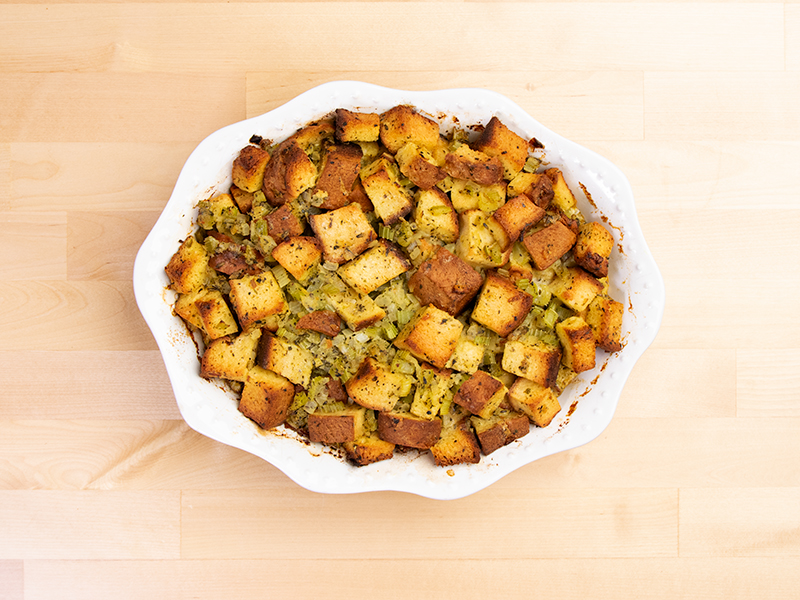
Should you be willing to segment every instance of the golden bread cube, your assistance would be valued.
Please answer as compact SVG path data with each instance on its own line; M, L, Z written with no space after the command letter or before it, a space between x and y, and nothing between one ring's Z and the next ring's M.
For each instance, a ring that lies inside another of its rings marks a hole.
M456 179L469 180L482 185L491 185L500 182L503 178L504 169L499 159L488 155L482 152L471 149L467 144L461 144L458 148L446 154L444 168L447 174Z
M346 286L344 291L326 294L327 301L346 324L354 331L363 329L382 319L386 316L386 311L377 304L369 295L360 293Z
M594 334L590 326L580 316L572 316L556 324L555 329L563 349L562 362L569 368L577 373L593 369L595 367L596 349Z
M286 240L292 237L300 236L303 232L305 227L303 222L289 204L284 204L267 214L264 218L267 224L268 234L278 243Z
M289 380L273 372L255 365L248 373L244 385L238 408L241 413L265 429L270 429L276 427L285 421L295 393L295 387Z
M544 228L523 235L522 242L530 255L533 262L538 270L543 270L548 268L572 248L576 240L576 234L559 220Z
M443 368L453 354L463 328L462 323L446 312L441 310L433 305L428 305L419 309L413 318L400 332L393 342L396 347L407 350L419 360L426 361L439 368Z
M323 193L325 197L319 207L327 210L340 208L351 202L351 195L361 168L362 151L358 146L348 145L341 145L327 148L324 156L322 168L314 190L313 194Z
M526 415L501 408L487 419L476 416L469 417L482 451L486 456L519 438L523 437L529 433L530 421Z
M577 207L577 202L572 192L566 182L561 171L556 168L549 168L545 172L551 182L554 195L552 202L555 205L563 212L567 214Z
M471 318L504 338L520 325L528 314L533 303L533 297L522 291L509 279L493 273L488 273L472 313Z
M165 271L171 282L171 287L177 292L184 294L197 290L205 285L207 275L209 256L203 244L200 243L191 235L184 240L165 268Z
M440 134L438 123L422 115L410 106L400 105L393 108L380 115L380 140L387 150L393 154L400 150L402 146L409 142L414 142L417 146L430 149L438 144Z
M310 225L321 245L323 255L326 261L338 264L342 264L354 258L364 251L377 236L374 230L358 204L352 203L340 208L316 215L309 215L308 220Z
M211 230L223 223L225 218L238 215L239 210L231 195L227 194L219 194L207 199L201 200L198 204L198 215L197 222L200 227L205 230Z
M257 146L249 145L241 149L237 157L234 159L232 167L232 181L235 186L246 192L252 193L261 189L263 182L266 166L270 159L269 153Z
M352 400L365 408L382 411L391 411L399 399L405 383L405 377L399 374L393 373L390 366L380 362L371 357L367 357L361 363L357 371L345 384L346 391Z
M614 239L610 232L602 224L595 222L587 222L579 227L576 241L573 252L574 257L577 264L596 277L600 278L608 276L609 258L613 249Z
M551 285L555 296L576 313L581 313L586 310L593 299L603 291L603 284L590 274L579 267L570 267Z
M249 213L252 208L254 200L254 194L246 191L233 184L230 189L230 194L241 213Z
M276 147L265 169L262 186L262 190L269 203L275 206L281 205L296 198L304 191L310 188L316 183L317 175L317 168L295 138L290 138Z
M286 378L295 384L308 388L314 363L314 358L310 351L285 339L271 335L263 335L259 342L257 361L258 366L273 371Z
M429 364L423 363L420 369L422 378L416 385L414 396L409 412L417 417L432 418L438 414L443 401L448 394L450 386L450 377L453 373L445 369L437 369Z
M523 171L518 174L508 183L507 194L511 197L522 194L526 195L539 207L546 210L554 197L554 193L551 182L548 176L543 173L528 173Z
M543 386L535 382L519 377L509 389L508 398L511 405L515 410L526 415L533 424L539 427L545 427L550 424L561 408L558 398L552 388Z
M517 241L523 230L536 223L544 216L545 210L538 206L526 195L520 194L510 199L493 213L493 216L503 228L511 242Z
M363 435L366 409L362 407L348 407L334 412L314 412L308 415L308 434L310 441L330 444L352 442Z
M459 235L459 223L458 216L447 195L438 188L418 190L415 197L414 220L418 228L446 243L456 242Z
M319 242L316 238L308 236L294 236L277 245L272 252L272 257L301 284L306 282L307 278L313 273L315 268L320 264L322 255Z
M363 113L350 111L346 109L340 108L335 111L335 131L336 139L341 142L378 142L380 134L380 115L376 113Z
M267 317L280 313L287 307L283 292L273 274L269 269L259 274L253 275L246 275L240 278L228 280L231 288L230 298L242 328L247 329L254 325L263 323Z
M412 183L424 191L432 188L445 178L446 173L437 163L431 152L418 146L412 142L408 142L399 149L395 155L395 159L402 174L406 176Z
M473 209L480 209L487 213L492 213L506 201L506 183L503 181L489 185L483 185L464 179L453 179L449 190L451 203L458 213Z
M379 239L377 244L349 262L341 266L337 271L342 280L351 287L362 294L368 294L396 277L409 270L412 266L408 259L398 246L384 239Z
M422 449L427 449L433 446L439 439L443 424L439 418L430 419L418 417L409 413L389 412L380 412L377 417L378 433L382 439L396 445Z
M591 302L586 313L585 320L592 328L597 346L609 352L615 352L621 350L621 334L624 309L623 304L605 296L598 295Z
M528 142L509 129L496 117L492 117L473 146L475 150L480 151L490 156L497 157L503 165L505 179L510 180L523 169L528 157Z
M422 305L431 304L453 316L460 314L466 306L477 294L481 287L483 280L479 273L468 264L447 250L443 247L439 247L434 256L421 264L408 281L409 290L417 297Z
M363 187L373 206L375 213L385 224L390 225L398 221L413 209L413 198L410 192L400 184L399 170L396 164L383 155L361 171L360 176Z
M508 390L502 382L484 371L478 370L461 385L453 400L457 404L463 407L472 414L485 418L489 418L499 406L506 397Z
M202 322L204 331L210 339L216 339L238 332L238 326L222 294L217 290L210 290L197 298L195 302L195 306Z
M443 428L438 441L430 447L430 451L437 466L452 466L458 464L475 464L480 462L480 447L471 427L469 419L464 419L451 427Z
M254 327L251 331L242 333L234 338L226 337L213 340L205 349L201 359L201 377L208 379L216 377L229 380L244 382L250 369L254 366L257 352L258 342L261 336L261 329Z
M483 346L476 342L468 339L462 336L457 343L453 354L446 364L446 368L469 374L474 373L481 366L484 354L484 350Z
M179 316L187 323L200 330L204 330L204 324L196 307L195 302L206 293L210 291L205 288L200 289L184 294L179 294L174 306L174 313Z
M456 243L455 254L473 267L483 267L488 268L501 267L507 262L511 252L511 241L503 228L493 216L489 216L480 209L470 209L460 214L460 230L459 237Z
M344 442L344 449L349 460L358 466L363 466L392 458L395 445L380 438L376 431L370 434L362 436L351 442Z
M502 368L508 372L535 382L546 387L554 387L562 360L562 349L558 346L540 342L534 344L526 343L516 340L509 340L504 348L501 364Z
M334 119L324 119L317 122L307 125L292 135L289 139L297 143L315 163L320 163L320 155L323 145L333 140L335 133Z

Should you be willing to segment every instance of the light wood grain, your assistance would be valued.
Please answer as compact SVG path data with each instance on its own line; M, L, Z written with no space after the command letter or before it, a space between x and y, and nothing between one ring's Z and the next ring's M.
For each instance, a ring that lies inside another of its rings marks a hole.
M45 214L25 213L0 213L0 254L4 259L0 267L0 275L6 280L62 280L66 278L66 214L61 212L49 212Z
M796 349L782 350L773 349L755 350L743 349L737 351L737 395L736 399L737 415L744 418L775 416L800 416L800 351Z

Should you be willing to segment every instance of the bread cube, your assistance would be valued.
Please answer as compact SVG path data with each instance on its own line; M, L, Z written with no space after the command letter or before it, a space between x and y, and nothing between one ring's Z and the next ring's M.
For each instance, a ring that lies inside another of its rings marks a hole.
M496 117L492 117L485 127L480 136L473 145L474 149L499 159L503 166L505 179L510 180L523 169L528 157L528 142L509 129Z
M315 184L317 177L317 169L303 149L295 139L290 138L276 147L265 169L262 187L265 196L269 203L275 206L281 205L298 197L301 193Z
M395 223L410 212L413 207L413 198L410 192L399 183L399 170L396 164L386 157L382 156L361 171L360 178L365 191L374 207L375 213L385 224L389 225Z
M241 213L249 213L252 208L254 200L254 194L241 189L234 184L230 188L230 194Z
M453 400L457 404L463 407L472 414L488 419L505 398L508 390L502 382L484 371L478 370L461 385Z
M335 127L333 119L324 119L305 126L291 136L289 139L297 143L314 163L319 163L321 152L323 147L333 140L335 133Z
M574 232L559 220L544 228L524 234L522 238L522 243L528 251L534 264L538 270L543 270L548 268L573 247L577 237Z
M379 436L384 440L397 445L421 449L427 449L433 446L439 439L442 427L441 419L437 418L431 419L421 418L408 413L386 412L379 412L377 419Z
M505 337L521 324L530 310L533 300L531 296L521 290L509 279L493 273L488 273L471 316L472 319L503 337Z
M203 325L203 329L210 339L217 339L238 332L238 327L229 307L221 293L217 290L209 290L197 298L194 304L196 308Z
M209 256L203 244L200 243L191 235L183 241L164 269L170 280L172 289L183 294L197 290L205 286L208 266Z
M272 252L272 257L301 284L305 283L308 277L314 272L314 268L320 264L322 254L318 239L308 236L291 237L277 245Z
M425 418L433 418L438 414L443 401L449 392L451 371L444 369L437 369L430 365L424 363L421 367L421 377L416 386L413 400L409 412L414 415Z
M492 157L479 151L471 149L468 145L462 144L445 156L445 170L447 174L456 179L469 180L482 185L494 185L503 179L503 166L497 157Z
M570 267L551 285L555 296L576 313L581 313L586 310L591 302L603 289L603 284L587 272L579 267Z
M210 198L202 200L198 203L198 216L197 221L199 226L206 231L212 230L224 222L224 218L239 215L239 210L230 194L218 194Z
M451 427L443 428L438 441L429 449L437 466L452 466L458 464L475 464L480 462L480 447L477 439L472 430L469 419L464 419Z
M456 243L455 254L473 267L483 267L490 268L503 266L508 260L511 250L511 244L507 234L497 220L478 209L470 209L460 214L460 234Z
M380 239L377 244L349 262L341 266L337 271L342 280L355 290L363 294L368 294L411 268L411 263L398 246L386 240Z
M527 416L510 410L500 408L486 420L475 415L470 418L474 430L483 453L487 455L519 438L523 437L529 433L530 422Z
M347 287L344 291L326 294L327 301L346 324L354 331L363 329L384 318L387 313L369 295L363 294Z
M420 230L436 237L446 243L456 242L459 235L459 225L458 216L446 194L439 189L435 188L419 190L416 194L415 199L414 220Z
M379 140L380 132L380 115L376 113L363 113L350 111L346 109L340 108L335 111L335 131L336 139L341 142L375 142Z
M393 342L396 347L407 350L418 359L429 362L439 368L443 368L453 354L463 328L462 323L446 312L439 309L433 305L428 305L418 310L416 314L397 336Z
M598 295L589 304L585 319L592 329L597 346L609 352L615 352L621 350L621 333L624 308L623 304L605 296Z
M549 168L545 172L551 182L554 195L552 202L555 205L563 212L568 214L573 209L577 207L577 202L572 192L566 182L561 171L556 168Z
M446 172L437 164L431 152L418 146L411 141L402 146L394 156L401 173L407 177L413 184L424 190L430 189L445 178Z
M366 357L361 363L357 371L346 383L345 387L350 398L358 404L366 408L381 411L391 411L399 399L405 382L404 376L392 372L391 367L370 357Z
M261 189L263 182L264 174L267 164L270 159L270 155L258 146L248 145L243 148L233 162L232 169L232 182L238 188L246 192L252 193Z
M286 378L295 384L308 388L314 363L314 358L310 351L285 339L271 335L263 335L259 342L257 361L258 366L273 371Z
M232 338L226 337L214 340L206 347L202 356L200 376L207 379L216 377L229 380L244 382L250 369L254 366L256 357L258 342L261 336L261 329L256 328Z
M352 442L344 442L344 449L349 460L358 466L363 466L392 458L395 445L380 438L376 431L370 434L359 437Z
M454 179L449 191L452 204L455 210L460 213L473 209L480 209L487 213L492 213L506 201L506 185L504 181L489 185L481 185L465 179Z
M350 196L361 169L362 150L357 146L351 145L340 145L327 148L324 156L322 168L313 193L323 193L325 197L319 208L328 210L340 208L351 202Z
M557 396L552 388L543 386L535 382L519 377L509 389L508 398L511 405L515 410L526 415L533 424L539 427L544 427L548 426L561 409Z
M587 222L579 227L577 238L573 252L574 257L577 264L596 277L600 278L608 276L609 258L613 249L614 241L613 237L609 231L598 222Z
M185 294L179 294L173 308L175 314L179 316L187 323L200 330L204 330L204 325L196 306L195 305L196 300L209 291L205 287Z
M374 207L364 189L361 181L359 177L355 182L353 188L350 193L349 198L350 202L359 205L365 214L374 211Z
M507 194L511 197L522 194L526 195L539 207L546 210L549 206L554 196L552 185L548 176L543 173L528 173L523 171L518 174L508 183Z
M247 329L254 325L262 323L267 317L280 313L286 308L286 304L283 293L277 281L271 271L268 270L256 275L246 275L240 278L228 280L231 288L230 298L242 328Z
M277 243L284 241L292 237L300 236L304 230L304 225L302 221L292 209L289 204L285 204L270 212L263 218L267 221L268 233Z
M469 374L474 373L481 366L484 354L484 350L483 346L462 336L456 345L454 353L445 365L447 369L451 369Z
M329 337L334 337L341 332L342 324L342 320L335 312L326 310L317 310L309 313L301 317L296 324L296 329L305 329L318 332Z
M559 368L559 371L554 388L557 395L560 395L564 390L578 375L575 371L567 367L562 363Z
M524 229L536 223L544 216L545 210L538 206L526 195L520 194L510 199L493 213L493 216L503 228L511 242L516 241Z
M342 264L354 258L364 251L377 236L375 232L358 204L352 203L341 208L316 215L309 215L308 220L321 245L325 260L333 263Z
M295 387L289 380L273 372L255 365L248 373L244 385L238 408L241 413L265 429L270 429L276 427L285 421L295 393Z
M505 371L532 381L546 387L554 387L562 360L562 351L560 347L543 342L531 343L526 343L516 340L510 340L505 344L501 365Z
M555 329L563 349L562 362L569 368L578 373L595 368L596 346L593 331L589 325L579 316L572 316L556 324Z
M352 442L364 434L364 425L366 409L361 407L348 407L334 412L315 412L308 415L308 434L310 441L330 444Z
M465 262L441 246L432 258L422 263L408 281L409 290L417 297L422 305L431 304L453 316L460 314L466 306L477 294L483 282L481 275Z
M438 142L440 133L438 123L422 115L410 106L401 105L388 110L380 116L380 142L393 154L400 150L402 146L409 142L414 142L418 147L433 148Z

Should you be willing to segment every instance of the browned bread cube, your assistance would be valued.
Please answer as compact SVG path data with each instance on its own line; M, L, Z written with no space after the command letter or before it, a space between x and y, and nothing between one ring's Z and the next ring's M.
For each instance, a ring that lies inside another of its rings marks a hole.
M360 176L362 185L374 208L376 215L387 225L395 223L410 212L413 207L413 198L410 192L400 184L400 173L396 164L386 156L382 156L361 171Z
M475 464L480 462L480 447L477 439L471 428L469 419L464 419L451 427L442 429L439 439L430 449L436 466L450 466L458 464Z
M608 276L609 258L613 249L614 242L613 237L609 231L598 222L585 222L579 229L573 253L576 263L590 273L599 278Z
M361 168L362 150L357 146L347 145L329 147L324 156L322 168L313 193L323 193L327 195L319 207L326 210L340 208L351 202L350 197Z
M318 332L330 337L334 337L341 332L342 324L341 318L335 312L326 310L318 310L309 313L301 317L296 324L296 329L305 329Z
M548 176L543 173L529 173L522 171L509 182L507 190L508 196L511 197L521 194L528 196L536 205L543 209L547 209L554 196L552 184Z
M596 348L594 335L590 326L580 316L572 316L561 322L557 323L555 329L563 349L562 360L565 366L578 373L595 368Z
M446 194L436 187L428 190L418 190L415 200L414 220L418 228L446 243L455 242L459 236L459 225L458 216Z
M561 171L556 168L550 168L545 171L551 182L554 195L552 202L564 213L568 213L577 206L576 200L565 180Z
M241 413L252 420L265 429L270 429L279 425L285 421L295 393L295 387L289 380L273 372L259 367L255 366L248 372L238 408Z
M363 466L392 458L395 445L392 443L381 439L378 434L375 432L368 435L361 436L352 442L345 442L344 447L348 459L358 466Z
M269 235L278 243L286 240L292 237L300 236L304 230L304 225L300 218L294 212L289 204L284 204L268 214L264 218L267 223Z
M533 302L533 297L522 291L509 279L493 273L488 273L472 313L471 318L504 338L521 324L530 310Z
M462 260L441 246L433 258L422 263L408 281L409 290L420 300L421 305L432 304L438 308L454 316L462 312L466 306L477 294L483 282L482 278L479 273Z
M493 377L484 371L478 370L461 385L453 400L457 404L463 407L471 413L487 419L506 397L507 389L500 380Z
M516 340L509 340L504 347L502 362L502 368L508 372L535 382L546 387L551 387L555 385L562 358L562 351L560 347L542 342L534 344L526 343Z
M285 309L286 305L282 290L271 271L268 270L256 275L246 275L240 278L230 280L230 298L243 329L247 329L253 325L263 323L267 317L281 312Z
M573 247L577 237L574 232L559 220L544 228L523 235L522 242L529 253L534 264L538 270L543 270L548 268Z
M395 159L402 174L406 176L413 184L424 190L430 189L445 178L446 172L436 162L433 156L428 150L418 147L412 141L402 146L395 155Z
M431 419L420 418L408 413L380 412L377 417L378 433L382 439L391 443L402 446L423 449L431 448L439 439L442 427L441 419L437 418Z
M255 328L250 331L241 334L234 338L226 337L214 340L206 347L201 360L201 367L200 376L207 379L217 377L225 379L244 382L249 371L255 363L258 341L261 336L261 329Z
M520 194L510 199L493 214L498 223L502 226L511 242L516 241L524 229L536 223L544 216L545 210L538 206L526 195Z
M259 147L251 145L243 147L233 162L232 171L232 181L234 185L246 192L252 193L261 189L263 182L264 174L267 164L270 159L270 155Z
M462 323L446 312L439 309L433 305L428 305L418 310L416 314L412 319L402 330L394 340L394 345L409 352L420 360L426 361L439 368L443 368L453 354L463 328Z
M529 433L530 422L526 415L500 408L486 420L477 416L471 416L471 422L483 452L487 455L519 438L523 437Z
M422 115L410 106L401 105L392 108L381 115L380 120L380 140L389 151L394 154L404 145L409 142L414 142L418 147L433 148L439 141L439 125L434 121Z
M314 363L313 356L309 350L282 338L271 335L263 335L259 342L257 361L258 366L273 371L286 378L295 384L308 388Z
M591 302L603 289L603 284L590 274L579 267L572 267L567 269L552 285L554 295L572 310L578 313L585 311Z
M203 324L203 328L207 335L212 339L216 339L238 332L238 327L229 307L221 293L216 290L209 290L198 297L194 304L201 320Z
M445 156L445 170L450 177L473 181L481 185L492 185L503 179L503 166L498 158L490 156L479 151L472 150L467 144L463 144Z
M315 184L317 176L317 169L303 149L295 139L290 138L278 146L273 152L272 156L265 169L262 187L265 196L270 203L276 206L281 205L297 197L301 193Z
M609 352L615 352L621 350L621 334L624 309L623 304L605 296L598 295L590 303L585 317L586 321L592 328L597 346Z
M323 145L333 140L335 132L335 128L333 119L324 119L317 122L312 123L304 127L291 136L289 139L295 142L308 154L318 156Z
M336 443L353 442L364 433L365 408L359 407L349 407L333 412L315 412L308 415L308 433L310 441L332 444Z
M304 283L315 267L320 264L322 254L318 240L314 237L306 236L291 237L277 245L272 252L272 257L285 269L301 283Z
M455 254L474 267L483 267L490 268L503 266L508 261L511 251L512 243L505 230L494 217L479 209L469 209L460 214L460 230L459 237L456 243Z
M206 248L191 235L184 240L165 268L166 273L171 281L171 286L176 292L183 293L191 292L199 289L205 285L209 258Z
M333 263L342 264L361 254L377 236L375 232L358 204L352 203L341 208L316 215L309 215L308 220L316 236L320 242L325 260Z
M335 131L336 139L341 142L374 142L378 141L380 134L380 115L376 113L363 113L350 111L346 109L340 108L335 111Z
M363 294L368 294L411 268L411 263L398 246L382 238L377 244L354 259L340 267L337 272L343 281L357 291Z
M496 117L492 117L473 146L477 150L491 156L497 157L503 165L505 178L509 180L522 170L527 160L528 152L528 144L524 139L509 129Z
M386 316L386 311L382 308L368 295L356 291L342 283L343 291L326 293L326 300L331 305L342 320L354 331L363 329L382 319Z
M404 382L404 377L398 374L393 373L389 365L380 362L368 356L363 360L355 374L349 379L345 385L348 395L357 403L366 408L383 411L392 410L400 397Z
M248 213L251 211L254 199L253 193L248 192L238 187L235 184L230 187L230 194L239 210L243 213Z
M446 368L470 374L474 373L481 366L484 355L484 347L478 343L463 336L462 335L457 344L454 353L446 364Z
M179 294L174 306L174 313L179 316L187 323L200 330L204 330L204 325L196 306L195 305L196 300L209 291L205 287L185 294Z
M508 394L509 402L514 409L526 415L532 423L540 427L547 427L562 408L553 389L523 378L518 378L510 388Z

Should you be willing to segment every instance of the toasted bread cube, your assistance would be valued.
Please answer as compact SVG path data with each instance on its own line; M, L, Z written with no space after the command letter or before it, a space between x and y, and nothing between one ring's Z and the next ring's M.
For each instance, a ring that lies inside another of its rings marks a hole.
M210 290L198 297L195 303L198 313L203 324L203 329L210 339L216 339L238 332L238 327L229 307L221 293L216 290Z
M254 200L254 194L241 189L234 184L230 189L230 195L233 199L236 205L242 213L249 213L252 208Z
M368 294L411 268L411 263L398 246L386 240L380 239L377 244L349 262L341 266L337 271L342 280L355 290L363 294Z
M478 370L466 381L460 387L453 400L457 404L463 407L471 413L487 419L498 407L505 398L508 390L504 384L484 371Z
M292 209L289 204L284 204L268 214L263 218L267 221L268 233L278 244L292 237L300 236L304 230L304 225L302 221Z
M320 242L325 260L333 263L342 264L354 258L364 251L377 236L375 232L358 204L352 203L341 208L316 215L309 215L308 220L316 236Z
M300 145L295 139L290 138L278 146L273 152L272 156L265 169L262 186L262 190L269 203L275 206L281 205L298 197L301 193L315 184L317 177L317 168Z
M621 333L624 308L623 304L605 296L598 295L590 303L585 317L586 321L592 328L597 346L609 352L615 352L621 350Z
M350 202L359 205L365 214L374 211L374 207L364 189L361 181L359 177L355 182L353 188L350 193L349 198Z
M301 284L306 282L307 278L314 272L314 268L320 264L322 254L318 239L308 236L291 237L277 245L272 252L272 257Z
M329 337L334 337L341 332L342 324L342 320L335 312L326 310L317 310L309 313L301 317L296 324L296 329L305 329L318 332Z
M574 257L577 264L598 278L606 277L608 274L609 258L613 249L614 241L613 237L609 231L598 222L587 222L579 227L577 238L573 252Z
M473 146L477 150L499 159L503 166L505 179L510 180L522 170L527 160L528 152L528 145L525 139L513 132L496 117L492 117Z
M446 364L446 368L470 374L474 373L481 366L484 354L484 348L479 344L462 336L457 343L454 353Z
M185 294L179 294L174 306L174 313L179 316L187 323L200 330L204 330L204 324L196 307L195 302L203 295L209 291L205 287Z
M256 275L246 275L240 278L228 280L231 288L230 298L243 329L247 329L253 325L263 323L267 317L280 313L286 308L286 304L283 293L272 272L268 270Z
M367 357L361 363L357 371L346 383L345 387L350 398L358 404L366 408L382 411L391 411L399 399L406 379L400 374L393 373L390 366L380 362L371 357Z
M480 447L477 439L471 428L469 419L464 419L451 427L443 428L438 441L430 448L436 466L452 466L458 464L475 464L480 462Z
M461 227L459 237L456 243L455 254L473 267L500 267L507 262L511 251L511 243L505 231L493 216L488 216L480 209L471 209L461 213L460 218Z
M392 458L395 445L380 438L376 431L370 434L362 436L351 442L345 442L344 446L346 454L349 460L358 466L363 466Z
M454 179L449 191L452 204L456 211L460 213L473 209L480 209L487 213L492 213L506 201L506 185L504 181L489 185L481 185L465 179Z
M505 345L501 364L503 369L508 372L535 382L546 387L551 387L555 385L562 358L562 351L560 347L542 342L538 342L534 344L526 343L516 340L509 340Z
M551 182L554 195L552 202L563 212L567 213L576 208L577 204L575 197L564 179L563 174L558 168L549 168L545 172Z
M451 371L444 369L437 369L430 365L424 363L421 367L422 380L417 383L413 399L409 412L417 417L432 418L438 414L443 401L449 392Z
M523 230L539 221L544 216L545 211L524 194L520 194L510 199L506 203L493 213L493 216L503 228L511 242L516 241L519 237Z
M324 119L305 126L295 133L289 138L298 144L310 157L314 156L314 161L319 162L319 154L324 144L333 140L335 133L334 119Z
M503 337L505 337L521 324L530 310L533 302L533 297L522 291L509 279L493 273L488 273L471 316L472 319Z
M459 225L458 216L446 194L439 189L435 188L419 190L416 194L415 199L414 220L419 229L447 243L455 242L459 235Z
M201 360L200 376L207 379L216 377L236 381L244 382L250 369L254 366L256 357L258 342L261 336L261 329L256 328L232 338L226 337L214 340L206 347Z
M239 214L239 210L230 194L218 194L210 198L202 200L198 203L198 213L197 222L200 227L207 231L215 229L227 217L232 217Z
M462 323L446 312L439 309L433 305L428 305L418 310L416 314L412 319L402 330L394 340L394 345L409 352L420 360L426 361L439 368L443 368L453 354L463 328Z
M507 194L511 197L522 194L526 195L530 199L539 207L546 210L549 206L554 196L552 185L548 176L543 173L528 173L523 171L518 174L508 183Z
M326 299L345 323L354 331L363 329L384 318L387 313L369 295L363 294L349 288L342 292L326 294Z
M468 145L463 144L445 156L445 170L447 174L456 179L469 180L482 185L494 185L503 179L503 166L497 157L492 157L479 151L471 149Z
M415 416L409 413L379 412L377 419L379 436L384 440L397 445L421 449L427 449L433 446L439 439L442 427L441 418L428 419Z
M399 170L396 164L383 155L361 171L360 176L362 184L367 195L374 206L375 214L387 225L395 223L410 212L413 207L413 198L409 191L399 183Z
M576 313L581 313L586 310L593 299L603 291L603 284L587 272L579 267L572 267L567 269L552 285L554 295Z
M380 140L387 149L393 154L400 150L405 143L412 142L421 147L430 149L436 146L439 140L439 125L434 121L420 114L410 106L401 105L393 108L382 114L380 118Z
M432 188L446 177L446 172L437 164L431 152L418 146L411 141L402 146L394 156L401 173L407 177L412 183L423 190L427 190Z
M254 366L247 375L238 408L241 413L258 424L264 429L270 429L276 427L285 421L295 393L295 387L289 380L273 372L262 368L258 366Z
M322 168L313 193L324 193L325 197L319 208L328 210L340 208L351 202L350 197L361 168L362 151L358 146L348 145L328 147L324 156Z
M567 367L562 363L559 368L559 371L554 388L557 395L560 395L564 390L578 375L575 371Z
M486 419L473 415L470 419L482 451L486 456L519 438L523 437L529 433L530 422L527 416L507 409L500 408L492 415Z
M483 282L481 275L465 262L447 250L443 247L439 247L434 257L422 263L408 281L409 290L419 299L422 305L432 304L438 308L454 316L460 314L466 306L477 294Z
M349 407L335 412L315 412L308 415L308 433L310 441L330 444L352 442L364 434L364 425L366 409L361 407Z
M572 316L561 322L557 323L555 329L563 349L562 362L569 368L578 373L595 368L596 346L593 332L590 326L579 316Z
M311 374L314 364L314 360L311 352L300 346L282 338L271 335L263 335L260 340L258 349L257 360L258 366L273 371L286 378L295 384L308 388L311 378Z
M177 292L184 294L197 290L205 285L208 266L209 256L203 244L199 243L194 237L190 236L185 239L164 269L171 282L171 287Z
M335 112L335 131L336 139L341 142L378 142L380 134L380 115L376 113L367 113L353 112L339 107Z
M243 148L233 162L232 171L232 181L235 186L246 192L252 193L261 189L263 182L264 174L267 164L270 159L270 155L258 146L248 145Z
M529 253L534 264L538 270L545 270L572 248L577 238L574 232L561 221L559 220L544 228L523 235L522 242Z
M561 409L557 396L552 388L543 386L535 382L519 377L509 389L508 398L511 405L515 410L526 415L533 424L539 427L545 427L550 424Z

